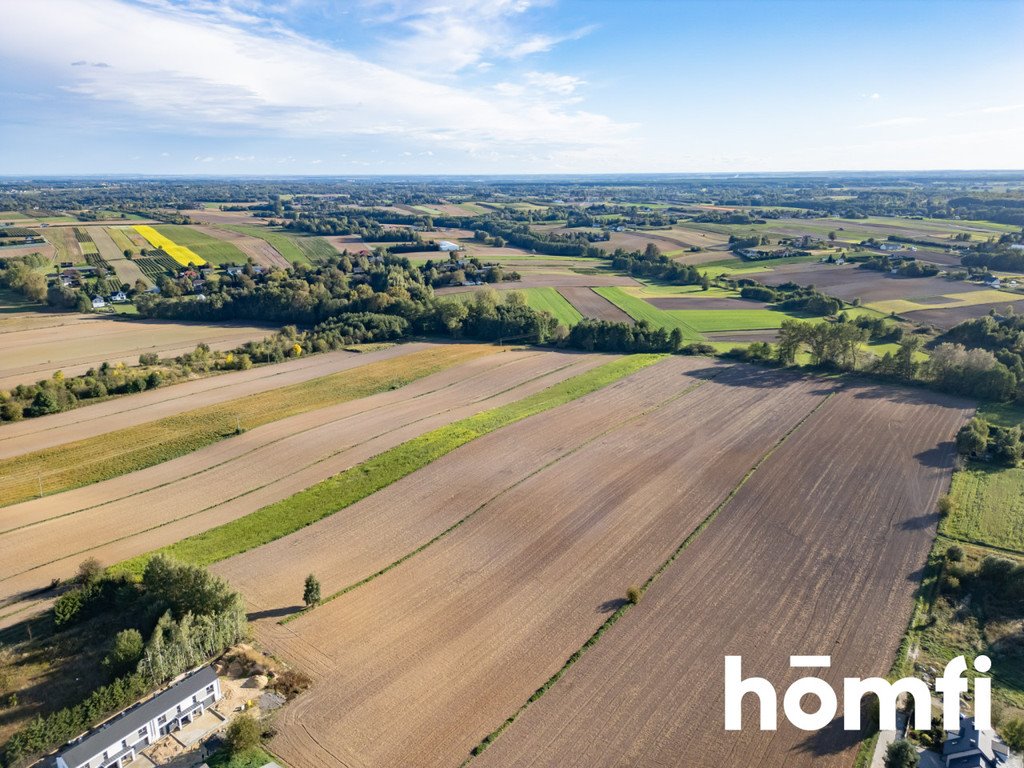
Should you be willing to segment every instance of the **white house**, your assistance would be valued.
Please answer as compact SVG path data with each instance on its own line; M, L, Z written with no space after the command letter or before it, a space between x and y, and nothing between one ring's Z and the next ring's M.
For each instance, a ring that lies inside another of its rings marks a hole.
M451 252L460 250L460 246L457 244L446 240L442 240L438 242L438 250L446 252Z
M94 296L92 299L92 307L95 309L102 308L106 306L106 302L103 297L99 296Z
M960 730L947 732L942 751L944 765L948 768L995 768L1009 763L1010 755L1008 748L992 730L977 730L973 718L968 718L961 715Z
M897 243L883 243L879 246L880 250L889 252L896 251L900 250L902 246Z
M124 303L128 301L128 297L124 292L119 290L111 294L110 299L111 303Z
M121 768L133 762L140 751L157 740L191 722L222 697L217 673L210 667L203 667L150 699L123 712L100 727L84 735L61 751L56 758L56 768Z

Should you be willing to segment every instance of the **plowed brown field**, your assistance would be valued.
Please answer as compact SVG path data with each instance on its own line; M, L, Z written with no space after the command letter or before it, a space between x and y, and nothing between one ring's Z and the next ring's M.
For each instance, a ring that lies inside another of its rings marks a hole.
M217 325L156 321L130 321L101 317L91 317L88 322L15 331L0 334L0 390L50 377L59 369L69 376L80 374L102 362L136 364L140 353L153 352L169 357L193 350L198 343L204 342L214 349L231 349L251 340L263 339L273 333L273 328L248 325Z
M7 424L0 428L0 459L6 458L92 437L214 404L344 371L356 367L427 349L434 345L414 342L371 352L357 353L341 351L290 359L282 363L216 375L89 405L69 411Z
M757 729L754 697L746 697L742 732L725 732L723 725L723 656L742 654L744 676L761 675L774 683L780 699L788 684L806 672L788 669L789 654L830 654L832 669L809 672L828 680L842 700L842 677L885 675L903 635L937 521L936 500L948 483L954 460L953 436L970 411L964 404L943 396L851 386L822 407L763 464L713 522L650 589L642 602L623 616L539 701L533 703L473 766L661 766L683 764L697 768L744 765L784 768L850 766L859 736L833 728L811 735L789 727L780 711L780 731L762 733Z
M70 576L78 562L91 555L108 564L163 546L241 516L282 499L419 434L482 410L524 397L607 360L608 356L532 351L510 351L479 358L412 383L406 387L277 421L156 466L72 491L0 509L0 544L6 556L0 562L0 606L6 607L55 578Z
M584 317L612 322L621 322L633 324L633 320L628 314L588 287L562 287L558 292L576 308Z
M272 650L303 665L316 679L314 687L282 712L272 747L293 768L312 766L457 766L479 740L510 714L576 650L620 603L629 585L642 582L730 492L753 464L823 399L826 385L773 372L714 365L683 377L688 363L674 359L663 364L677 367L661 389L662 404L635 418L610 425L604 434L542 465L489 503L447 536L393 570L284 627L264 633ZM505 450L494 459L513 466L530 441L529 429L547 432L559 409L493 434ZM434 465L453 459L433 487L437 506L451 506L448 488L462 477L456 451ZM434 510L410 505L403 509L409 523ZM631 401L633 389L628 378L617 387L619 396ZM398 505L406 501L400 489L391 500ZM687 393L687 387L700 379L706 382ZM278 560L262 573L274 573Z
M230 242L256 263L265 266L276 266L287 269L292 265L268 242L259 238L210 225L196 225L191 228L222 241Z

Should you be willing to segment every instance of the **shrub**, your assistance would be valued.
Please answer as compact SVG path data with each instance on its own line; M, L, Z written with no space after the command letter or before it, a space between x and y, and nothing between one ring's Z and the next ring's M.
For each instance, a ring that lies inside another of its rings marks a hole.
M642 597L642 593L641 589L635 586L630 586L627 591L627 601L631 604L635 605L639 603Z
M225 734L227 745L232 755L237 755L260 746L262 730L258 722L251 715L242 714L235 718L228 727Z
M912 744L908 741L904 739L900 739L891 743L886 750L884 760L884 764L885 768L916 768L920 760L919 756Z
M311 679L303 673L295 670L287 670L274 678L271 684L271 689L289 699L293 698L303 691L307 689L311 683Z
M83 586L88 586L96 583L99 579L103 572L103 567L98 559L94 557L90 557L80 563L76 577L76 581Z
M964 550L959 545L953 545L946 550L946 556L949 561L954 562L961 562L964 557Z

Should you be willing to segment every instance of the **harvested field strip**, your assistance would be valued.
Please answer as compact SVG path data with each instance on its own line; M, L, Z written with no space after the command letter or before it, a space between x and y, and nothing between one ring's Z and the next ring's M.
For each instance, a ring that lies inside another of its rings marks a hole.
M192 264L196 266L203 266L207 263L205 259L187 247L179 245L150 226L144 225L137 225L133 228L148 241L152 246L165 252L179 264L185 266Z
M608 360L608 356L529 351L516 351L486 356L422 379L405 387L282 420L149 469L48 499L30 501L7 509L13 525L21 527L3 534L4 548L12 557L0 563L0 605L20 599L57 579L68 577L85 552L108 564L144 554L283 500L414 437L474 414L482 408L510 403Z
M591 287L562 287L558 292L584 317L612 322L621 322L632 323L633 319L625 312L597 293Z
M368 364L357 369L215 405L115 432L98 439L88 439L0 461L0 507L29 499L41 494L51 494L83 486L157 464L193 451L242 431L291 416L400 386L439 370L498 350L480 345L455 345L412 353L394 360Z
M805 319L797 315L775 310L763 309L710 309L708 310L672 310L667 313L701 333L774 329L780 328L784 321Z
M773 453L832 397L831 392L777 441L747 472L721 503L711 511L708 515L681 543L675 550L638 588L640 597L644 595L656 579L662 575L668 568L713 521L732 500L755 472ZM572 654L558 671L553 675L517 710L504 721L499 727L484 738L462 765L466 765L485 750L532 704L538 700L592 647L596 644L603 634L621 618L635 604L625 600L579 649Z
M457 422L408 441L334 477L281 502L263 508L240 519L189 538L160 550L178 560L205 566L275 540L331 515L424 466L462 445L499 428L583 396L657 361L660 355L636 355L617 360L519 401ZM123 569L134 572L141 571L149 555L121 565Z
M629 294L617 287L596 287L595 291L636 320L646 320L653 326L672 330L677 328L682 332L684 339L691 341L699 341L703 339L701 333L680 318L663 310L658 309L648 302Z
M917 311L946 309L989 304L1008 303L1023 299L1024 295L995 289L984 289L982 290L965 291L918 299L897 299L877 301L868 303L868 307L887 313L892 312L899 314Z
M817 383L739 367L709 366L673 382L666 395L717 372L713 380L572 453L514 487L436 545L368 584L264 637L275 653L294 660L317 678L312 689L283 710L273 748L293 768L324 764L322 749L334 755L332 764L437 766L458 764L489 731L550 677L620 604L628 584L642 582L728 493L757 459L821 399ZM519 451L509 432L504 445L511 461Z
M107 232L116 245L121 251L128 250L137 251L137 246L129 237L123 227L108 227Z
M592 437L607 432L610 425L626 421L703 380L687 374L707 363L693 358L670 357L573 401L501 429L458 449L332 517L289 536L213 566L215 572L244 587L248 603L255 608L279 612L294 605L293 581L302 581L312 568L321 576L325 594L333 594L415 550L472 510L486 505L522 479L572 451ZM271 582L260 577L273 562L276 578ZM711 377L727 366L717 366L706 374Z
M789 653L831 655L832 669L817 674L839 689L843 678L886 674L911 612L936 523L935 503L951 473L954 456L952 437L971 409L956 399L881 388L852 386L836 395L766 460L680 559L652 584L643 600L529 709L476 761L484 766L558 766L573 762L580 765L669 764L685 749L688 765L813 766L849 766L860 738L833 726L811 736L784 723L777 732L762 732L746 723L757 716L754 702L744 702L744 730L730 733L721 728L723 697L720 671L724 655L742 655L744 676L765 676L781 691L805 672L789 669Z
M218 227L261 239L267 242L290 263L295 262L314 264L338 255L338 251L325 240L319 237L284 234L282 231L262 225L218 224Z
M7 458L98 435L223 401L336 373L349 368L428 347L424 344L413 343L365 353L341 351L290 359L278 364L260 365L245 371L233 371L205 377L132 395L128 398L116 398L94 403L74 410L7 424L0 431L0 459Z
M505 294L511 291L516 291L525 297L527 305L536 310L547 312L564 325L570 327L582 320L582 315L553 287L534 287L532 288L503 288L499 294ZM448 294L451 300L470 302L475 299L475 292L470 291Z

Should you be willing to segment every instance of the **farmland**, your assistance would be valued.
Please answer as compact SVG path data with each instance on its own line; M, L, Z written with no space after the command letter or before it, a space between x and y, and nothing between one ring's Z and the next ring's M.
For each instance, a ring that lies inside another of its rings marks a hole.
M632 323L633 319L625 312L597 293L591 287L564 287L558 291L583 316L588 318L613 322L623 322Z
M189 248L178 244L152 227L145 225L137 225L134 229L154 247L165 252L181 266L187 266L191 265L202 266L208 262Z
M111 363L123 362L134 364L141 353L155 353L171 357L191 350L202 341L217 349L231 349L247 341L261 339L270 334L272 330L251 325L211 325L157 321L130 321L83 315L54 316L53 324L44 321L40 326L0 333L0 390L50 377L59 370L66 375L78 374L105 361Z
M338 252L324 239L316 237L285 234L279 230L265 226L242 224L222 224L220 228L230 230L240 234L264 240L285 259L290 263L297 262L307 264L314 264L324 259L336 256Z
M835 686L842 677L884 675L897 648L914 601L914 586L929 550L936 523L935 503L953 468L953 450L948 438L969 411L950 399L850 388L835 395L764 461L708 525L650 585L642 602L626 611L539 700L529 706L476 762L484 766L633 764L640 758L661 765L685 751L691 765L848 766L859 738L832 727L810 736L784 724L776 734L751 729L726 733L717 722L724 704L719 671L724 654L742 654L745 674L764 676L782 690L801 673L788 668L789 652L832 655L832 669L819 675ZM843 450L835 452L827 436L844 430ZM744 701L744 719L757 717L751 698ZM882 431L890 436L883 444L876 440Z
M815 382L786 380L749 379L742 370L716 370L711 380L686 374L701 364L673 362L663 369L651 403L637 415L597 426L597 433L565 435L560 451L543 463L534 459L485 496L456 505L441 497L432 502L453 517L471 515L463 524L402 565L295 621L268 643L320 675L346 669L347 686L331 685L329 676L287 712L272 747L292 766L319 765L325 748L342 761L371 765L458 765L477 741L526 699L604 620L628 585L644 579L726 496L752 464L824 397ZM556 432L528 420L494 437L497 451L533 452L533 430ZM597 403L580 401L574 420L591 421ZM334 569L311 561L303 564L328 576ZM318 730L317 744L308 739L300 722ZM431 466L439 471L458 451ZM725 412L743 415L723 423ZM681 415L688 414L686 429L680 432ZM489 449L480 444L470 460ZM530 620L510 624L515 615ZM619 460L629 454L629 467Z
M957 473L950 492L952 507L950 514L943 520L940 530L944 534L955 539L1024 552L1024 469L995 467L975 462Z
M206 262L217 265L224 264L241 264L245 262L245 254L231 243L215 238L193 227L177 225L159 225L152 228L160 234L177 244L200 256Z

